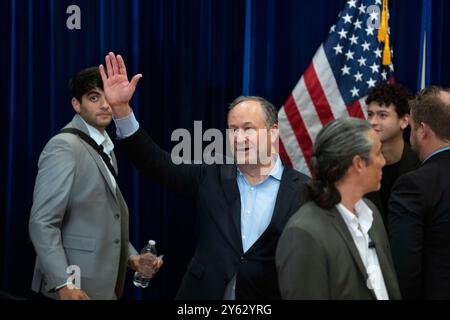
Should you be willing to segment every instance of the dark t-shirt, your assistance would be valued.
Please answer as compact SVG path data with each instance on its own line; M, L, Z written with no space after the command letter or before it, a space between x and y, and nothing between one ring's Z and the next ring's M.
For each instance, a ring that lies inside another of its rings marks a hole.
M387 165L383 167L382 172L383 173L381 182L381 186L379 191L369 193L364 196L372 201L378 209L385 225L386 229L388 225L388 203L392 188L396 181L398 177L405 173L415 169L419 167L420 163L417 157L410 147L406 142L404 148L402 155L401 160L393 164Z
M387 212L387 206L391 191L394 184L399 175L400 161L393 164L385 165L382 169L382 174L381 187L379 193L381 198L381 202L384 212Z

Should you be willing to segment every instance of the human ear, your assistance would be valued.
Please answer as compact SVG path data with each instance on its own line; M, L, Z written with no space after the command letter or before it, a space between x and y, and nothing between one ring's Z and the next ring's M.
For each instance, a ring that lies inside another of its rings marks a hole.
M74 110L76 113L80 113L80 103L77 98L73 97L71 101L72 106Z
M410 120L410 115L408 114L403 115L400 119L400 126L402 130L404 130L408 127Z

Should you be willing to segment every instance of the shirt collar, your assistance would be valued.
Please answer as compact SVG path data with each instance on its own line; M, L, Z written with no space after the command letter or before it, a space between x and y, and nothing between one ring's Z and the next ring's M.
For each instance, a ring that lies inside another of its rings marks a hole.
M337 204L336 207L341 214L346 224L355 230L358 229L358 225L360 225L363 232L367 234L370 229L372 225L373 219L373 212L366 204L361 198L355 205L356 216L341 203Z
M433 156L441 152L445 151L450 150L450 146L446 146L448 147L444 147L436 150L429 155L422 163L422 164L424 163Z
M88 129L89 135L98 145L103 145L103 146L105 153L109 154L113 151L114 147L114 144L105 130L103 134L100 131L89 124L81 117L80 117Z
M283 165L279 155L278 154L274 154L274 158L275 156L277 158L274 166L269 174L269 176L271 176L276 179L280 181L282 176L283 170Z
M277 154L273 154L274 158L276 158L276 161L274 166L271 170L268 175L268 177L270 176L279 181L281 181L281 179L284 167L281 160L279 155ZM243 176L243 174L239 168L237 168L237 172L238 176ZM262 181L263 183L267 178Z

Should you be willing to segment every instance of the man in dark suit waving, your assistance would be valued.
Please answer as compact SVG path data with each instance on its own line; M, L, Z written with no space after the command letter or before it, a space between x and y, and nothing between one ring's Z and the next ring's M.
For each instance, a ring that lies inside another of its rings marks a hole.
M402 296L406 299L450 299L450 91L435 87L431 87L420 92L414 100L410 102L411 110L411 147L418 155L422 163L421 167L399 178L394 186L389 203L389 227L393 257L398 276Z
M303 189L308 177L291 169L284 167L278 155L272 151L272 143L278 138L277 111L269 102L259 97L239 97L231 104L228 115L229 136L233 152L234 164L195 165L187 164L174 165L170 154L160 149L138 124L129 105L135 87L140 75L135 76L129 84L123 59L111 53L106 58L106 70L100 66L106 96L115 116L119 149L125 152L142 173L180 193L189 194L197 203L197 218L199 222L199 238L194 255L189 264L177 295L178 299L276 299L280 298L274 258L278 239L287 220L301 206Z

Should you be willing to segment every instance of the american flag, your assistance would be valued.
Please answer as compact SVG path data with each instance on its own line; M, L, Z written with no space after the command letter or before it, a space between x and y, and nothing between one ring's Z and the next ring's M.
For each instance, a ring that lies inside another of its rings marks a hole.
M320 46L307 69L299 80L291 94L279 112L280 142L280 155L287 164L306 174L311 175L309 163L313 150L313 142L320 129L328 122L339 117L348 116L367 118L365 99L369 91L374 87L384 82L393 82L393 64L386 66L382 65L383 43L378 43L376 23L380 19L382 7L382 0L349 0L339 15L337 23L331 27L326 41Z

